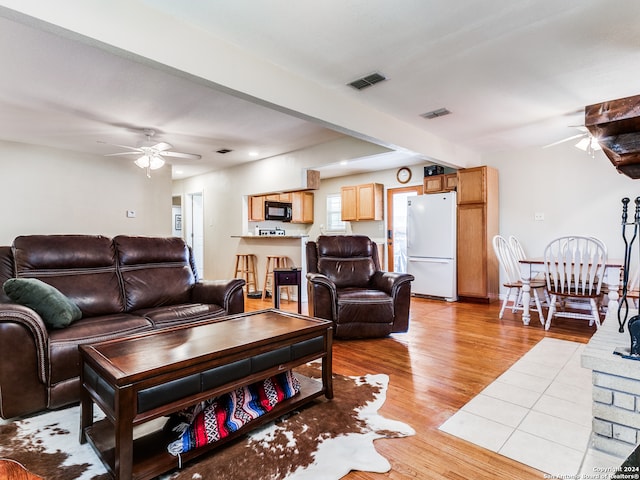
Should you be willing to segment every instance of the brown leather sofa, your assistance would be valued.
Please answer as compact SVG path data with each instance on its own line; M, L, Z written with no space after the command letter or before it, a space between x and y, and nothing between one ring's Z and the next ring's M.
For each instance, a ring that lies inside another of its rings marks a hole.
M306 249L309 311L310 315L334 321L334 337L339 338L352 338L381 337L397 332L404 332L408 331L411 286L414 277L410 274L381 271L377 247L376 243L365 236L351 235L353 236L319 236L316 242L307 242Z
M179 238L117 236L112 239L102 236L74 235L34 235L17 237L12 247L0 246L0 285L8 278L37 278L56 288L80 308L83 317L64 328L52 329L47 327L40 316L32 309L12 302L0 288L0 414L4 419L48 409L53 409L77 402L80 394L78 345L176 325L198 322L244 311L243 280L198 281L190 248Z

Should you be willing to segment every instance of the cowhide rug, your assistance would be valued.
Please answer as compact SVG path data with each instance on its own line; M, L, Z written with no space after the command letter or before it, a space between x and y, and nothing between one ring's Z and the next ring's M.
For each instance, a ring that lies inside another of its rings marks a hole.
M383 473L390 470L390 463L375 450L373 441L380 438L396 438L416 434L411 427L401 422L384 418L376 412L385 402L388 379L384 374L349 377L334 374L334 398L330 402L323 397L223 447L184 465L183 469L170 472L161 478L175 480L199 479L234 480L239 478L260 480L339 479L352 470L357 470ZM32 472L50 480L105 480L110 478L89 444L80 445L78 441L79 407L75 406L64 410L47 412L12 422L0 422L0 458L11 458L23 464ZM317 365L308 365L295 370L308 376L319 377Z

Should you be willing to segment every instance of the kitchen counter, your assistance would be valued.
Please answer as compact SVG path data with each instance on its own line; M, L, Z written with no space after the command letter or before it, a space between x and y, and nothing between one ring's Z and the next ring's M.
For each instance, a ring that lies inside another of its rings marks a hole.
M259 235L251 234L231 235L229 236L237 242L236 253L245 253L255 255L255 259L257 270L257 277L259 280L259 289L261 289L266 281L266 260L268 256L284 256L290 259L290 267L296 267L300 269L301 275L301 287L298 293L301 297L302 302L307 302L306 259L305 251L309 235L293 231L289 234L281 235Z

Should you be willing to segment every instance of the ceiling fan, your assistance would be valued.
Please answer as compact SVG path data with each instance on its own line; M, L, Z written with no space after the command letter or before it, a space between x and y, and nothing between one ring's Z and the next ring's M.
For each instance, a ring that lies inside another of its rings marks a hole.
M582 121L579 124L567 125L571 128L575 128L582 133L575 134L560 140L543 146L542 148L547 148L561 144L573 140L579 140L575 143L575 147L587 152L593 158L596 150L601 150L598 139L590 133L584 124L585 108L580 108L562 115L565 117L574 117L578 116L582 119L575 118L574 121Z
M578 128L582 133L570 136L561 140L543 146L542 148L547 148L573 140L580 139L574 146L586 152L594 158L595 151L601 150L601 148L596 137L591 134L585 126L575 126L574 124L573 128Z
M154 143L152 138L155 134L154 129L144 129L143 132L147 139L138 147L114 144L108 144L110 145L130 150L131 151L108 154L104 156L113 156L136 155L140 157L134 162L138 167L146 169L146 173L149 179L151 170L155 170L161 168L165 163L165 157L172 157L196 160L200 159L202 155L169 151L173 146L165 142ZM107 142L98 142L102 144Z

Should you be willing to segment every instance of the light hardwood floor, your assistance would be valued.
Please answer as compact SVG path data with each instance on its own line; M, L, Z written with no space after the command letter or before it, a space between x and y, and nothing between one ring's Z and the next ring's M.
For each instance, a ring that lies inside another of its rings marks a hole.
M568 319L555 320L550 330L546 333L533 313L530 327L522 325L520 314L507 312L502 320L498 320L499 302L488 305L457 302L453 303L413 298L409 332L380 339L334 341L333 356L333 371L344 375L387 374L391 378L386 401L379 413L389 418L405 421L417 431L416 435L408 438L376 441L376 448L391 462L392 470L384 475L352 471L345 479L423 479L474 480L505 479L522 480L543 478L543 473L502 456L476 446L438 430L439 426L485 387L491 383L545 336L585 343L596 330L585 322ZM246 311L273 307L271 301L247 299ZM298 304L284 300L280 304L283 310L295 312ZM307 308L303 303L303 315Z

